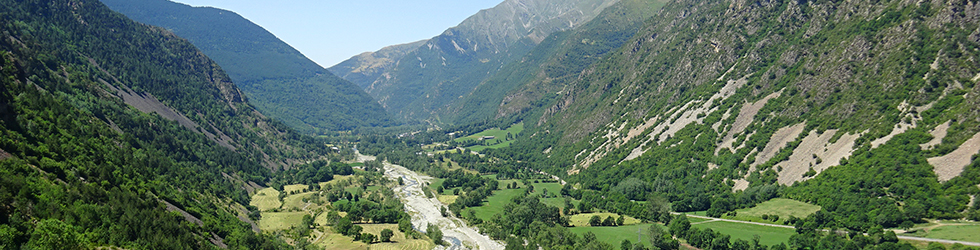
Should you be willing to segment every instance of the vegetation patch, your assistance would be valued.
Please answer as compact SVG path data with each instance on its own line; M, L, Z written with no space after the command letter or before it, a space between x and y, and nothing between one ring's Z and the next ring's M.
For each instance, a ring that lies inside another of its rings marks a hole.
M592 232L598 240L613 246L620 246L623 240L629 240L632 244L642 243L649 248L650 246L648 228L652 225L664 226L657 224L636 224L634 225L630 225L614 227L577 227L569 228L570 231L579 235L583 235L587 232Z
M570 224L574 227L590 227L590 219L594 216L598 216L601 220L605 220L606 218L611 216L614 219L618 219L621 215L613 213L584 213L582 214L577 214L570 217ZM638 219L628 216L624 217L624 225L628 225L639 224L641 221Z
M776 221L789 219L791 215L798 218L804 218L820 210L822 207L815 205L806 203L790 199L780 198L774 198L774 199L758 204L754 207L736 210L737 214L736 219L743 219L751 220L756 219L762 219L765 221L772 221L773 215L778 220Z
M279 208L282 204L278 197L280 192L272 188L267 188L260 190L253 195L251 200L250 205L257 207L261 211L267 211L273 209Z
M507 189L503 190L498 190L494 192L494 194L488 197L486 202L481 206L468 208L465 210L470 210L474 212L477 217L485 221L490 220L499 212L503 211L504 205L510 203L511 199L522 194L524 191L520 189Z
M259 226L262 231L267 231L284 230L289 229L295 226L302 225L303 216L310 213L301 211L302 212L261 212L262 219L259 222Z
M757 234L760 238L761 244L770 246L782 243L788 244L790 236L796 234L794 229L775 227L765 226L750 224L732 222L718 221L710 222L697 224L693 224L692 227L702 229L709 228L719 233L730 235L734 241L734 239L746 240L751 242Z

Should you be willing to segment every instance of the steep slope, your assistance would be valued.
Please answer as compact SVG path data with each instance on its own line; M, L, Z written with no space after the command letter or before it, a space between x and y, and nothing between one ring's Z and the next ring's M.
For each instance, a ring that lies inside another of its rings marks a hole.
M607 190L617 185L609 181L635 177L644 180L655 194L668 196L677 211L728 211L770 198L781 188L785 196L821 205L825 213L812 224L818 227L842 226L863 232L876 225L892 227L904 221L919 221L923 218L961 218L971 195L978 193L980 163L976 159L976 137L980 129L980 66L975 62L980 55L979 5L969 1L910 2L906 1L672 1L623 47L583 71L539 116L525 116L526 137L507 150L519 160L534 162L539 169L561 174L591 190ZM937 146L930 142L933 136L943 136Z
M266 30L233 12L209 7L194 7L165 0L104 0L103 3L137 21L165 28L182 37L186 38L225 69L231 78L249 97L251 102L265 114L281 120L292 127L304 132L311 133L323 130L347 130L358 127L394 125L381 106L361 89L347 81L333 75Z
M185 40L164 29L137 23L93 0L20 1L4 0L0 2L0 72L0 176L0 247L19 249L85 249L103 247L131 249L215 249L223 246L238 249L286 249L285 243L252 231L246 182L264 182L274 169L327 156L332 150L262 115L252 108L218 65Z
M536 46L533 50L519 60L507 64L493 76L480 83L474 91L466 95L463 99L439 112L456 124L467 124L484 120L519 114L525 111L542 111L535 108L552 104L556 101L554 97L564 90L567 84L575 80L581 71L621 46L633 36L642 26L644 22L658 11L665 1L655 0L623 0L605 9L592 20L570 31L554 33Z
M481 11L460 24L429 40L418 49L402 57L394 68L374 81L366 90L377 99L396 117L414 121L427 120L434 123L444 122L434 112L472 92L479 83L494 74L504 65L520 58L551 33L579 26L595 17L599 12L617 1L613 0L577 0L571 1L537 0L526 1L508 0L491 9Z
M399 60L407 54L414 51L429 40L422 40L415 42L389 46L381 49L375 52L366 52L353 57L329 68L330 71L340 77L350 81L360 87L365 88L394 67Z

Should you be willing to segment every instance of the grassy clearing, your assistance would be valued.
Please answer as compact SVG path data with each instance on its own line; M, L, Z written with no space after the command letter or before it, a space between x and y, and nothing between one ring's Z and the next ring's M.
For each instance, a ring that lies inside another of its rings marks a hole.
M397 224L358 224L364 228L363 233L370 233L380 237L380 232L384 229L391 229L394 233L392 238L392 242L376 243L369 245L359 241L355 241L350 237L343 236L329 231L319 242L313 243L329 249L373 249L386 250L390 249L423 250L433 249L436 245L426 238L418 239L407 239L403 233L397 230Z
M281 203L278 198L280 192L272 188L266 188L260 190L253 195L251 200L250 205L257 207L261 211L265 211L281 207Z
M473 210L478 218L485 220L491 220L498 213L504 210L504 205L510 202L512 198L521 194L525 191L521 189L509 189L505 190L497 190L492 196L488 197L486 202L481 206L468 208L465 210Z
M466 148L478 152L488 148L501 148L509 146L515 140L506 140L508 132L513 136L515 136L524 130L524 123L517 123L504 130L497 128L488 129L472 135L455 139L455 141L460 142L468 140L477 140L485 136L494 136L494 139L484 140L491 146L485 146L481 145L468 147Z
M617 250L623 240L628 240L636 245L638 237L645 246L650 247L647 230L652 225L658 225L662 227L664 225L656 224L637 224L615 227L575 227L569 228L570 231L579 235L579 236L583 235L587 232L591 232L595 234L599 240L614 246Z
M310 213L306 212L262 212L261 214L262 218L259 222L259 226L263 231L267 231L282 230L291 228L296 225L301 225L303 216Z
M976 242L980 242L980 234L976 233L980 231L980 223L973 222L951 221L938 221L940 222L917 225L910 233L905 233L900 235L931 238L963 241Z
M778 215L781 221L788 219L791 215L800 218L804 218L820 210L820 206L789 199L781 198L776 198L771 200L761 203L751 208L737 210L737 215L736 219L740 220L755 221L760 222L771 223L773 222L761 220L762 215Z
M599 215L600 219L604 220L611 215L614 219L619 217L620 215L613 213L584 213L582 214L577 214L570 217L571 225L575 227L589 227L589 221L592 216ZM624 224L627 225L639 224L641 221L630 216L626 216L624 220Z
M451 204L455 202L458 198L460 196L452 195L439 195L438 194L437 199L444 204Z
M337 184L350 179L354 178L354 176L350 175L334 175L332 180L327 182L322 182L318 184L322 187L320 188L322 188L327 185L337 185Z
M765 226L732 222L716 221L692 225L694 227L702 229L709 228L720 233L730 235L734 241L734 239L740 239L748 241L751 241L755 235L759 235L762 244L771 246L781 243L788 243L790 236L796 233L794 229Z
M311 196L315 192L308 192L304 193L301 193L293 195L290 195L284 198L282 209L287 210L294 208L298 209L302 209L306 204L303 199Z
M293 185L289 185L283 186L283 189L286 194L296 191L298 192L299 191L306 189L310 188L309 187L308 185L299 184L295 184Z

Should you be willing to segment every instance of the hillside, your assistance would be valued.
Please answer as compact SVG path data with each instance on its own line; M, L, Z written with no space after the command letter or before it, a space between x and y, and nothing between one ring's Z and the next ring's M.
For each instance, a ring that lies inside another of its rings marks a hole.
M20 1L2 0L0 4L0 71L0 176L0 247L9 249L79 249L102 248L145 249L285 249L287 244L270 236L255 233L256 209L249 205L249 193L272 176L272 172L295 164L338 155L329 148L257 112L219 66L188 42L164 29L137 23L93 0Z
M623 0L605 9L592 20L572 30L552 34L519 60L510 63L502 67L496 74L480 83L473 92L466 94L463 98L440 111L448 121L457 124L467 124L485 120L505 117L526 112L541 112L541 107L554 102L556 94L566 90L566 85L575 80L583 69L600 60L607 54L614 51L630 39L643 26L644 21L655 15L665 1L653 0Z
M458 100L463 96L472 92L479 83L492 75L504 65L519 59L553 32L574 28L590 20L617 0L585 0L565 1L543 0L524 1L508 0L493 8L481 11L456 26L429 40L418 49L400 58L394 67L372 82L365 90L373 96L395 117L412 121L427 120L436 124L442 123L436 111Z
M221 66L235 83L246 93L252 103L265 114L277 119L296 129L306 133L325 131L348 130L359 127L389 126L394 124L380 105L357 86L330 73L266 30L233 12L209 7L194 7L165 0L103 0L109 7L139 22L166 28L177 35L187 39Z
M672 1L621 48L582 70L553 100L524 113L525 137L499 153L512 155L515 160L535 162L534 168L562 175L583 188L605 192L618 185L610 181L637 177L656 195L667 196L675 210L720 213L746 207L778 195L820 205L824 210L806 225L818 228L835 227L864 232L877 226L894 227L906 221L919 222L926 218L977 218L978 210L967 206L978 193L980 118L980 67L974 62L980 54L977 4L961 1L908 2L904 1L785 1L757 2L737 1Z
M328 68L331 72L342 78L348 80L362 88L366 88L377 79L394 67L399 60L407 54L414 51L429 40L422 40L415 42L389 46L374 52L367 52L360 54Z

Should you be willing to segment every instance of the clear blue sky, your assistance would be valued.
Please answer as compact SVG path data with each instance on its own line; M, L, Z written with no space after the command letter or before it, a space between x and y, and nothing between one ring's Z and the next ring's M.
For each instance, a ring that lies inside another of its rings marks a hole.
M446 29L455 26L465 19L481 10L494 7L504 0L347 0L343 1L331 0L172 0L194 6L209 6L233 11L268 30L322 66L329 67L360 53L379 49L385 46L411 42L430 38L440 34Z

